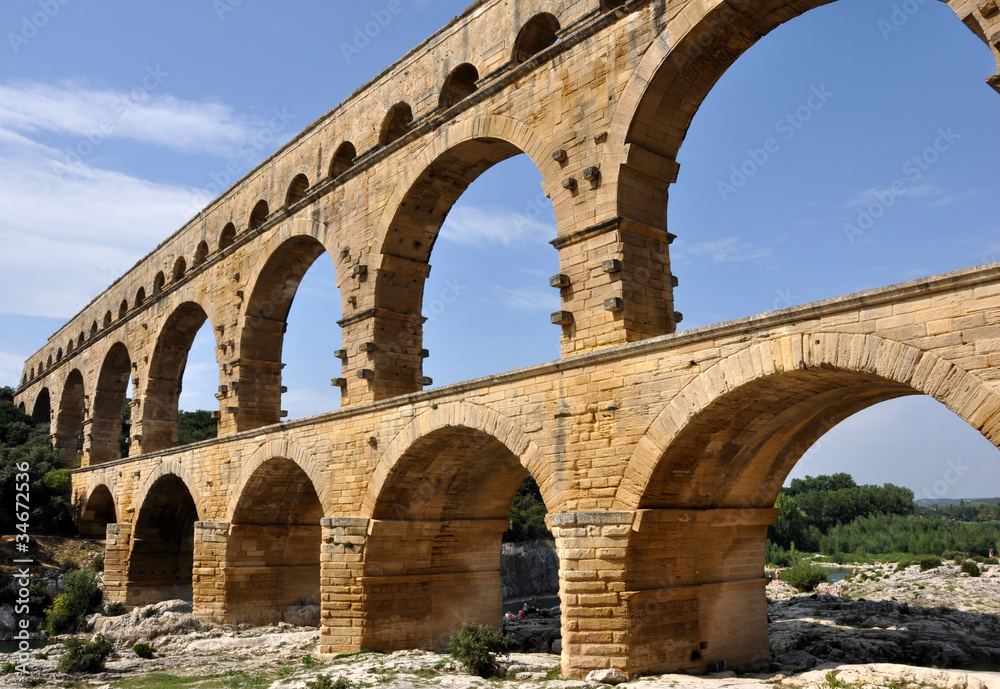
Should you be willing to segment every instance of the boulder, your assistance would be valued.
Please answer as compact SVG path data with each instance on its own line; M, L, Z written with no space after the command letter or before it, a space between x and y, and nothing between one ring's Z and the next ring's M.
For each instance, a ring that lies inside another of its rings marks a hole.
M617 685L628 681L627 677L613 668L608 668L591 671L586 677L586 681L591 682L597 682L610 685Z

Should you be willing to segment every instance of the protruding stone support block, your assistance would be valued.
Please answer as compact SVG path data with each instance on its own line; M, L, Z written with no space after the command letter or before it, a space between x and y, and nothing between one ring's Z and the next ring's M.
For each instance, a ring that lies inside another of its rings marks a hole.
M206 522L194 523L194 555L192 579L193 583L193 610L195 614L210 622L229 622L226 618L226 560L230 527L228 522Z

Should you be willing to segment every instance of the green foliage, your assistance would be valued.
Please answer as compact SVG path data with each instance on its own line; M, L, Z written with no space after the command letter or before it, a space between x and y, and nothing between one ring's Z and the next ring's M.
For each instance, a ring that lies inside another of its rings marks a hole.
M90 569L95 572L103 572L105 563L104 553L98 553L94 558L89 565Z
M306 685L308 689L354 689L354 684L350 682L347 678L342 676L337 678L336 680L332 680L329 675L320 675L314 680Z
M31 578L28 588L29 592L29 607L31 614L40 617L44 610L52 603L52 599L48 591L46 584L40 579L36 578Z
M961 571L968 574L972 577L977 577L981 576L981 571L977 563L971 560L964 560L961 565Z
M127 612L125 606L120 602L116 601L106 604L102 612L102 615L108 617L115 617L123 615Z
M991 500L980 500L968 501L962 500L956 503L920 505L916 509L916 513L922 516L933 518L938 517L953 521L970 522L977 522L1000 521L1000 498Z
M811 591L818 585L827 581L828 572L826 568L815 565L806 560L801 560L790 568L782 571L782 580L798 589L800 591L806 592Z
M97 635L92 641L85 643L78 639L71 639L65 643L66 650L58 665L60 671L66 673L96 673L104 670L106 661L114 651L114 646L101 635Z
M800 556L796 551L793 544L792 548L787 550L768 539L765 544L765 560L767 564L778 567L789 567L796 563Z
M264 687L270 684L265 675L261 674L250 675L241 671L228 671L222 685L227 689L253 689L259 687Z
M142 619L147 619L156 615L157 610L153 604L143 609L142 614Z
M509 512L509 527L503 536L503 542L520 542L546 539L550 541L553 537L544 521L547 511L537 484L533 477L528 476L520 487Z
M933 555L925 555L917 558L916 562L920 567L920 571L927 571L942 566L942 561L940 557Z
M869 553L908 553L914 555L939 555L948 551L958 551L978 555L987 555L991 545L1000 535L1000 522L978 523L955 522L938 518L926 518L914 515L874 515L859 518L850 523L835 526L820 540L821 552L828 554L840 552L854 552L860 549Z
M498 672L497 656L507 656L511 646L510 638L493 626L463 623L462 627L449 638L448 650L470 673L483 678L494 677Z
M178 445L185 445L218 437L218 421L212 417L211 412L203 410L192 412L180 412L178 418Z
M12 674L17 671L16 665L12 662L5 662L0 670L0 673L5 675Z
M57 634L75 631L84 625L86 615L98 609L102 599L102 593L95 581L93 572L85 569L72 571L66 575L62 592L55 599L51 607L46 610L46 625L50 633Z
M63 468L61 454L52 449L49 439L49 424L34 424L30 418L13 405L13 389L4 386L0 391L0 533L11 534L16 533L15 527L21 520L16 519L16 497L28 487L29 527L32 533L66 535L74 532L69 499L69 472ZM28 472L20 472L16 465L27 462ZM17 481L18 473L28 473L28 481Z
M149 645L144 643L137 643L132 647L132 651L140 658L145 659L151 659L155 657L156 649Z

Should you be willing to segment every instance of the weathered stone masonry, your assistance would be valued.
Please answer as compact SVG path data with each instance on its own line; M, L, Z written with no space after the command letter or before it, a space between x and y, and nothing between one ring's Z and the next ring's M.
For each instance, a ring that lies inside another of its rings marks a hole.
M17 401L38 420L52 420L53 443L71 453L81 449L84 467L72 476L82 534L107 536L107 595L132 606L173 596L191 596L199 615L230 621L273 621L297 601L322 604L322 652L444 646L449 632L464 620L496 623L500 612L500 540L513 496L528 471L539 481L560 556L564 672L575 677L602 666L629 672L705 668L712 658L746 669L768 661L762 547L778 488L796 461L823 432L856 410L905 394L931 394L996 444L1000 435L996 384L1000 349L1000 267L993 265L676 335L666 209L680 144L697 107L724 70L762 35L823 1L482 0L320 120L206 208L70 321L26 365ZM536 162L556 211L561 310L552 316L565 357L556 363L423 392L422 295L434 240L451 205L484 169L521 152ZM307 268L325 252L335 261L342 300L343 411L281 424L281 339L291 300ZM220 439L175 449L178 384L192 339L207 319L217 340ZM997 53L1000 17L995 4L951 1L950 9ZM130 378L134 397L130 458L118 458L119 415Z

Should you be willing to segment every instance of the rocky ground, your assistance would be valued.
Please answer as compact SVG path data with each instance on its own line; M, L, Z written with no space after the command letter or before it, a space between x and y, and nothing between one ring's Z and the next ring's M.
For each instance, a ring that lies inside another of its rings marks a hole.
M768 586L773 664L770 673L750 676L719 675L706 677L667 675L641 678L627 684L646 689L689 687L700 689L746 689L779 686L807 689L938 687L950 689L1000 689L1000 672L979 671L984 667L1000 671L1000 566L987 567L983 578L961 577L953 564L922 573L917 566L898 573L894 566L867 566L843 586L844 596L795 594L788 585L777 581ZM464 674L450 656L418 651L389 654L363 653L326 661L315 660L318 630L287 626L256 629L208 628L191 615L188 603L167 602L117 618L92 617L92 628L115 640L120 649L104 674L81 677L64 676L55 669L63 649L60 643L33 653L30 676L0 675L0 687L103 687L107 689L154 689L170 687L303 689L322 675L345 679L354 688L416 689L422 687L461 689L504 685L513 689L600 686L595 682L559 678L559 656L550 653L514 654L504 663L507 680L484 680ZM518 636L520 648L557 646L558 615L553 613L506 625ZM127 646L145 639L159 651L153 660L140 660ZM979 667L972 669L938 669L934 667Z

